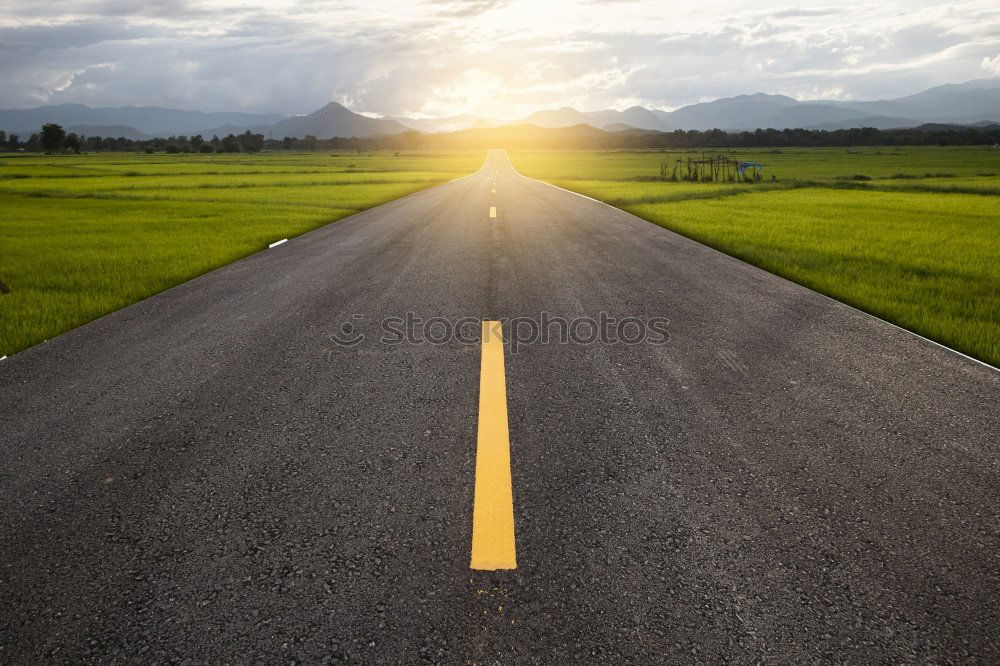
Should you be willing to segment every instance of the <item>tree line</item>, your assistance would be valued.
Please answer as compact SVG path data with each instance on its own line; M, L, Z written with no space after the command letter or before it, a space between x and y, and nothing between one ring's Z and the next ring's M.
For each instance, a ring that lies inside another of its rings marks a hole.
M667 150L756 148L899 146L945 146L1000 145L1000 125L980 127L956 128L946 126L885 130L873 128L859 128L835 130L778 129L758 129L754 131L694 130L678 130L671 132L636 130L609 132L584 125L566 128L542 128L535 126L523 126L473 129L446 134L421 134L416 132L366 139L333 139L320 143L323 148L381 148L385 149L442 148L477 148L503 146L510 148L623 150Z
M717 129L658 132L639 130L608 132L585 125L565 128L544 128L528 125L473 129L441 134L428 134L415 131L380 137L318 139L314 137L273 139L247 131L242 134L206 139L200 135L136 140L123 137L77 136L50 122L23 142L17 135L8 136L0 130L0 150L52 153L109 152L115 151L185 153L252 153L264 150L312 151L325 150L381 150L482 148L500 146L511 148L635 150L813 147L1000 145L1000 125L977 127L928 126L917 128L885 130L862 128L836 130L770 129L736 132Z
M0 129L0 150L23 152L43 152L47 154L94 152L119 152L216 153L257 153L265 148L265 137L261 134L254 134L248 130L241 135L230 134L222 138L213 135L209 140L200 135L188 136L184 135L165 138L133 139L122 137L81 136L65 130L60 124L46 123L38 133L32 133L25 142L16 134L8 135Z

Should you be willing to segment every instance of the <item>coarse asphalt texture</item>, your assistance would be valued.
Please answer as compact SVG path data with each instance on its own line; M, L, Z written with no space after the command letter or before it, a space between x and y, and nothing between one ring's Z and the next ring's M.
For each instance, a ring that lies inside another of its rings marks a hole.
M0 362L0 663L424 663L961 662L1000 660L1000 482L1000 373L834 301L610 207L521 176L498 149L477 173L339 221L174 288ZM484 572L469 567L480 357L478 339L383 341L380 322L407 314L426 319L594 318L668 318L669 340L636 344L530 340L505 354L517 559L516 570Z

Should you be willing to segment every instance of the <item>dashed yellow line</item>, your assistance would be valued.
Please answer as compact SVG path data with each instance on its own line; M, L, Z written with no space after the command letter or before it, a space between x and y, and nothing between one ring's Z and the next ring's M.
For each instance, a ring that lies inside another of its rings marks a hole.
M496 218L497 216L497 211L496 207L490 207L489 212L489 218Z
M510 454L502 329L502 323L498 321L482 321L482 349L474 499L471 568L481 570L516 569L516 563Z

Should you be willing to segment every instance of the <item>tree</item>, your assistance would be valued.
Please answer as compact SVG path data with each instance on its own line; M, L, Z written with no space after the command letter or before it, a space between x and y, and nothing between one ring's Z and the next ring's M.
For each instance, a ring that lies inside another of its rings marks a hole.
M80 154L81 144L80 138L74 133L70 133L65 136L62 145L62 149L68 152L72 152L75 154Z
M206 154L215 152L215 150L210 143L202 143L197 150L201 153L205 153Z
M219 148L219 152L232 153L237 153L241 152L241 146L239 141L235 135L229 134L222 140Z
M7 138L6 133L2 130L0 130L0 148L6 148L7 146Z
M20 139L17 134L13 134L9 136L7 142L9 150L17 150L20 146Z
M264 141L264 136L261 134L253 134L248 130L238 138L243 152L252 153L260 152L263 147Z
M190 140L191 147L195 150L199 150L205 142L202 136L199 134L191 137Z
M55 153L59 152L63 145L66 135L65 131L60 125L53 123L43 124L40 137L41 147L48 153Z

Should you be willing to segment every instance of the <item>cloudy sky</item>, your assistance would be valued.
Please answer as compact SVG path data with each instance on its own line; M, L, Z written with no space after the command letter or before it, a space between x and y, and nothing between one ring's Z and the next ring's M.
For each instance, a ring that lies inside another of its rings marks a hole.
M797 98L870 99L911 94L935 85L1000 76L1000 4L998 0L770 3L766 0L674 2L663 0L427 0L418 3L389 0L250 0L0 0L0 109L79 101L92 106L157 105L189 109L307 113L332 100L369 114L428 116L467 112L512 119L537 109L569 105L585 111L639 105L668 109L721 96L757 92L784 93Z

